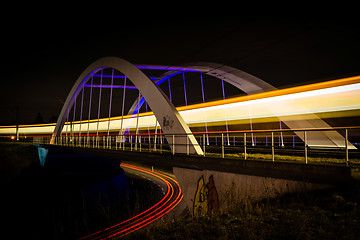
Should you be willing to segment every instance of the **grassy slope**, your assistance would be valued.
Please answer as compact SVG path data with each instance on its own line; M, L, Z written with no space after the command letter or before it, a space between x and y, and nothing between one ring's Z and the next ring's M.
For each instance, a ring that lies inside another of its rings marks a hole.
M277 199L268 199L255 203L248 202L235 204L230 208L218 213L194 219L188 214L171 221L160 220L148 227L129 235L127 239L235 239L360 239L360 185L355 185L335 189L284 196ZM0 183L4 183L9 181L28 167L37 157L37 150L30 144L0 143Z
M10 142L6 143L0 143L0 184L3 184L9 181L29 167L33 162L38 160L37 149L32 144L28 143L15 143Z
M250 203L234 204L231 209L227 209L221 212L199 218L193 218L190 216L184 216L172 221L168 221L162 220L147 228L134 233L127 238L130 239L243 239L360 239L360 185L347 188L341 188L286 196L276 199L268 199L255 203Z

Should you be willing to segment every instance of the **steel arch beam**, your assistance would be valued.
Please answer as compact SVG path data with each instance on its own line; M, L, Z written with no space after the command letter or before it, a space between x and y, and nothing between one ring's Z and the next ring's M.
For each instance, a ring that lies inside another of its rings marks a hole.
M135 66L126 60L116 57L105 57L96 61L86 68L76 81L67 98L64 104L60 114L50 142L52 145L55 141L55 137L60 136L63 127L68 113L73 105L76 98L86 82L90 79L93 74L103 68L113 68L126 75L139 90L141 94L147 101L159 123L171 148L173 148L173 139L175 142L175 149L171 149L177 153L186 153L187 149L186 144L189 143L189 152L203 155L203 152L189 128L174 106L160 88L141 71ZM171 134L176 134L179 136L174 136Z

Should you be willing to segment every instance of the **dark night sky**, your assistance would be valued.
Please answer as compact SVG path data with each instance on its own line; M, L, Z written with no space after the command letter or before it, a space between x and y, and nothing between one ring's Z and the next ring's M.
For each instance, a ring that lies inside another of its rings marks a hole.
M254 75L277 87L286 87L356 75L360 75L360 30L359 21L354 18L296 18L245 17L239 18L216 17L180 18L157 18L139 23L128 18L118 19L110 24L95 24L86 18L78 21L55 17L29 17L24 20L2 28L2 67L0 95L0 125L15 124L15 110L18 105L20 112L20 123L33 123L38 113L42 114L45 121L59 114L62 104L76 79L87 66L99 58L107 56L118 56L136 64L178 65L189 62L200 61L215 62L232 66Z

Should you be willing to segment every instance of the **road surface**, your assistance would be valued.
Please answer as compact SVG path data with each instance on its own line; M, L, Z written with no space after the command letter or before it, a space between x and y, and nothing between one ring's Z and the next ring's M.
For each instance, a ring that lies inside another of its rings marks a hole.
M148 209L141 213L129 219L95 233L89 235L80 239L99 239L116 238L120 238L133 232L143 227L144 227L160 218L169 212L177 206L181 201L183 197L180 187L176 180L168 176L158 172L149 170L144 168L123 163L121 165L124 171L141 176L153 182L159 186L162 190L164 194L163 198L158 202Z

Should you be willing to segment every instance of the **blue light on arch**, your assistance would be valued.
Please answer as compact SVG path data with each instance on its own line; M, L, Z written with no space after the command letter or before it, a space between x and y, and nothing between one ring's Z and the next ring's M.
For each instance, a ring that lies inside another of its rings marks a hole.
M176 75L184 73L185 72L178 72L174 73L163 78L157 81L156 84L159 85L170 78ZM133 116L137 114L140 108L141 108L145 101L145 99L146 98L142 97L139 103L139 107L136 108L133 113Z

